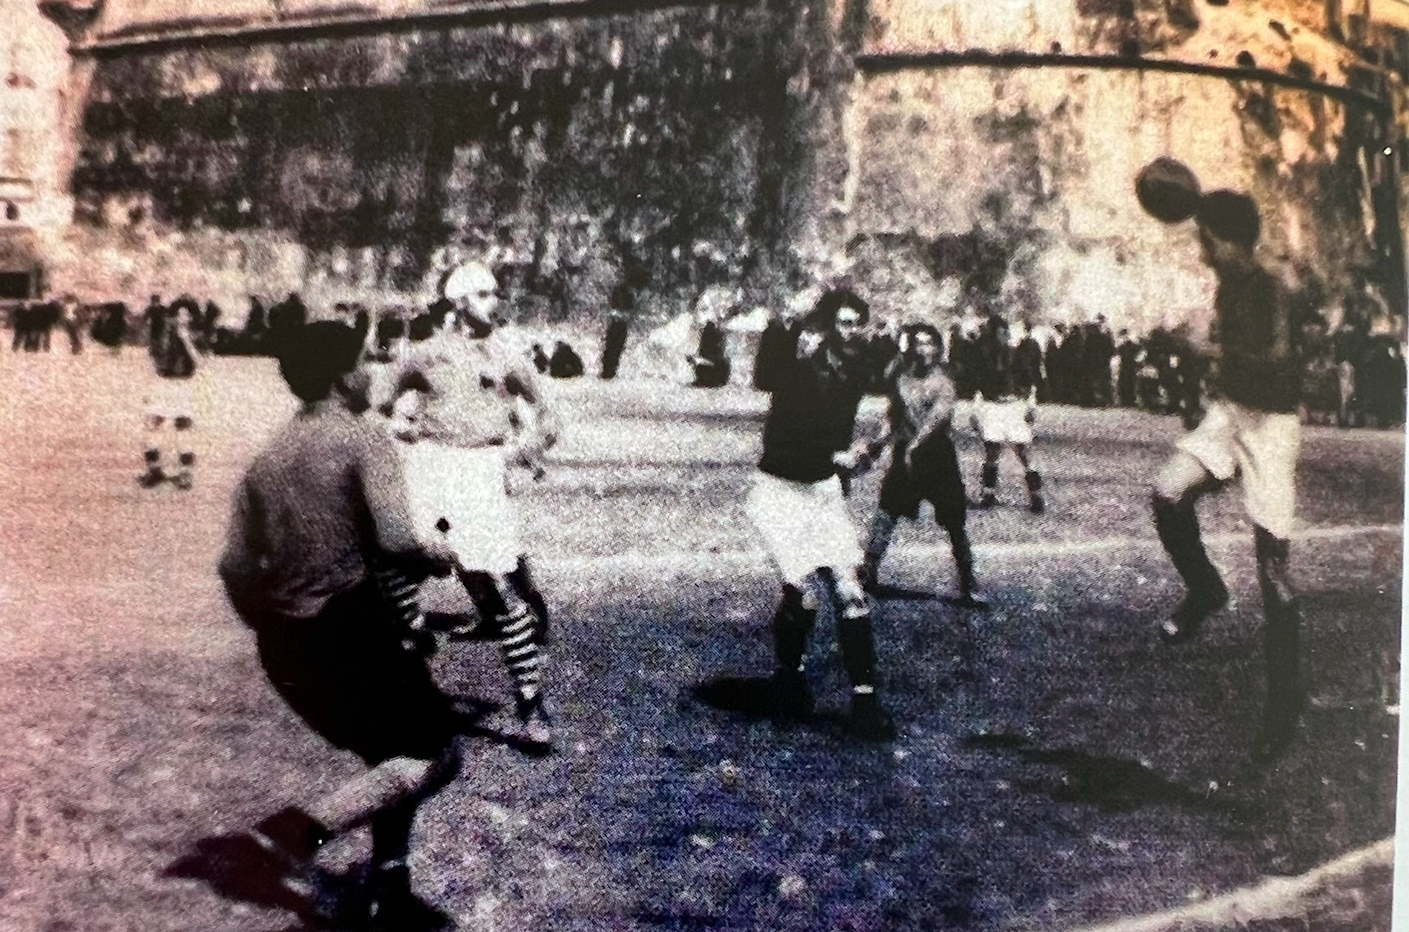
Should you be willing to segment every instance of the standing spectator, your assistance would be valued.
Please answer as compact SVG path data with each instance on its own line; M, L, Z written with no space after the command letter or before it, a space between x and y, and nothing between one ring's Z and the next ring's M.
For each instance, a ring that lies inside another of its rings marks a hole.
M50 352L52 330L59 321L60 307L58 303L52 301L30 306L30 314L27 350L33 352Z
M201 331L203 344L207 352L214 346L222 312L219 306L212 300L207 300L201 320Z
M1104 407L1110 405L1112 393L1111 362L1116 349L1109 325L1103 314L1099 314L1084 329L1081 363L1082 374L1081 378L1083 397L1080 402L1086 406Z
M1119 333L1116 350L1117 363L1116 392L1118 404L1123 407L1133 407L1136 403L1137 374L1139 367L1140 345L1131 338L1129 330L1122 328Z
M634 291L623 281L616 286L611 297L611 307L609 311L606 325L599 373L600 378L610 380L616 377L629 333L629 314L634 308Z
M265 340L267 333L267 320L265 308L258 297L251 294L248 313L239 338L245 352L252 355L257 355L263 353L265 349Z
M1383 429L1403 423L1405 418L1405 360L1401 344L1383 324L1373 330L1364 343L1362 357L1357 369L1357 395L1361 398L1360 409L1369 424Z
M34 314L31 303L21 302L15 305L11 312L11 325L13 330L12 347L12 353L21 350L29 351L30 334Z
M1359 419L1357 408L1357 366L1364 357L1368 335L1366 318L1348 306L1343 320L1333 336L1333 351L1337 374L1338 403L1337 408L1337 424L1342 427L1354 427Z
M694 386L699 387L718 387L728 384L731 368L726 349L725 336L718 322L712 316L706 318L702 324L696 353L689 357L694 373Z
M1027 385L1033 386L1034 400L1044 400L1047 394L1043 370L1043 355L1041 346L1034 334L1030 322L1023 321L1023 335L1012 353L1012 367L1015 379Z
M56 302L59 309L59 320L68 338L71 354L76 355L82 352L82 335L85 328L85 309L72 293L66 293Z
M149 347L154 341L159 329L163 324L166 316L166 308L162 301L161 296L153 293L149 298L149 303L144 309L142 316L142 321Z
M1083 369L1085 333L1083 326L1079 324L1072 324L1067 329L1065 336L1056 351L1060 367L1063 373L1062 377L1064 386L1063 397L1066 404L1080 404L1089 397L1084 381L1085 374Z

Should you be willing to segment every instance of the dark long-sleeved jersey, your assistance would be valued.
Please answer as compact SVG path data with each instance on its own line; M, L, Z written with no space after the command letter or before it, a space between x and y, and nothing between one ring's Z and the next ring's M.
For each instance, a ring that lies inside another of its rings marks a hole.
M1217 341L1220 347L1218 386L1228 399L1255 410L1284 413L1296 411L1300 400L1300 374L1296 351L1296 333L1289 306L1275 277L1265 269L1256 266L1241 274L1224 274L1218 286L1215 299Z
M834 474L833 455L848 448L852 442L857 413L862 397L873 388L867 362L861 355L853 359L843 358L824 345L814 353L798 356L799 328L795 327L784 336L776 331L759 358L757 387L773 394L763 433L763 451L759 466L762 471L789 481L819 482Z

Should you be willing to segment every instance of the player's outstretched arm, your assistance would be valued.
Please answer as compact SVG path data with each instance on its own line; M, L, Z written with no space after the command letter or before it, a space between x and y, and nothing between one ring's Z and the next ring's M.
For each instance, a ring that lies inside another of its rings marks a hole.
M519 405L520 426L510 460L530 468L536 478L541 478L544 470L542 461L544 453L556 444L560 434L561 424L554 406L549 403L542 390L541 380L537 372L521 360L512 367L505 380L506 389Z

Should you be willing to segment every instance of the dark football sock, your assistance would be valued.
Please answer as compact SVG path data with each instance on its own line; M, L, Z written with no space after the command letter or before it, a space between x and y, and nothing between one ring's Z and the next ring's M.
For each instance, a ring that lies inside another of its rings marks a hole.
M410 844L410 838L416 812L416 805L408 803L403 803L373 815L371 820L372 834L372 864L379 873L399 870L406 871Z
M775 652L779 669L788 672L802 670L808 639L816 622L816 610L804 607L803 592L794 586L785 585L780 603L775 613L773 625Z
M838 638L841 649L843 663L854 693L874 693L876 684L876 670L877 660L870 612L866 607L849 605L842 608L838 622Z
M1217 570L1209 559L1202 541L1195 507L1192 501L1172 502L1156 494L1153 500L1154 522L1159 539L1192 596L1211 599L1226 590Z

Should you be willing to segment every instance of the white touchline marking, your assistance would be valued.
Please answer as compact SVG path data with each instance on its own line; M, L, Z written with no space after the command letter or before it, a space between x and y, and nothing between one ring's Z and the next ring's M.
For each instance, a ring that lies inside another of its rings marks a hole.
M736 574L741 569L767 570L769 555L760 548L752 550L631 552L583 557L559 557L547 552L532 556L534 568L545 574L569 574L604 570L666 572L694 571L706 575ZM974 544L975 557L991 559L1022 558L1031 560L1108 552L1119 550L1157 550L1160 544L1153 534L1149 538L1109 537L1083 541L1044 541ZM1381 524L1357 526L1327 526L1306 528L1293 534L1292 541L1335 540L1374 535L1403 535L1403 524ZM936 544L897 544L891 548L888 559L907 558L925 559L947 555L950 549L946 541ZM1205 541L1211 547L1252 546L1251 527L1246 531L1205 535Z

